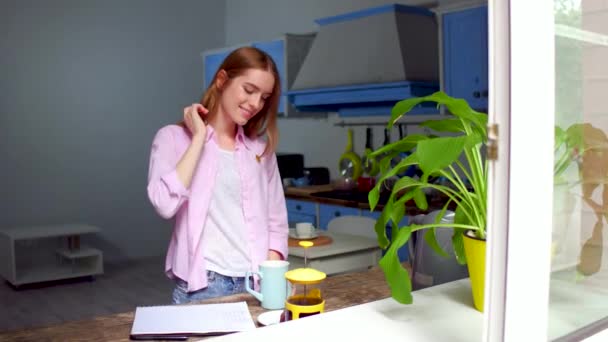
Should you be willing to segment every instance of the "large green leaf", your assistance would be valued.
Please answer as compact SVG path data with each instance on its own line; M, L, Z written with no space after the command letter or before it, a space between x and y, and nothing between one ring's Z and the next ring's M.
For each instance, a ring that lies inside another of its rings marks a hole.
M382 176L377 181L376 185L372 188L368 194L368 200L371 210L373 211L377 205L379 200L380 194L380 190L384 185L384 181L391 177L396 176L400 168L416 164L417 158L414 154L412 154L400 161L401 162L392 169L390 169L390 162L392 158L390 155L384 158L379 162L380 166L380 171Z
M479 132L485 134L487 130L487 115L482 113L477 112L471 108L465 100L453 98L448 96L445 93L439 92L438 93L432 94L431 97L441 104L445 105L450 112L454 115L461 118L466 122L471 122L474 126L474 130Z
M429 137L424 135L418 134L412 134L403 138L398 141L385 145L375 150L369 154L369 157L380 158L384 157L385 153L393 153L397 152L400 153L404 152L408 152L413 149L417 145L419 141L429 139Z
M395 201L391 210L392 215L391 220L395 223L399 223L405 214L406 202L412 199L417 194L422 191L418 188L413 188L403 194ZM424 210L427 208L419 208Z
M464 136L465 138L465 148L469 150L472 149L477 148L478 145L484 142L485 137L483 137L478 133L472 133L469 135Z
M416 188L413 192L414 194L413 198L416 205L419 209L423 210L427 210L428 208L428 203L426 197L426 195L420 187Z
M465 210L470 212L471 208L471 205L465 202L461 201L455 211L454 223L465 224L474 224L474 222L465 214Z
M421 141L419 143L416 152L418 156L420 168L426 175L445 168L455 162L459 157L463 150L467 137L465 136L458 136L456 137L442 137Z
M391 170L391 164L392 160L401 152L396 151L381 155L383 156L377 157L379 160L379 164L380 174L385 174L389 172L390 171L392 175L397 175L397 170Z
M397 201L404 197L411 199L413 195L409 193L414 191L416 187L420 185L420 181L407 176L403 176L398 179L393 186L389 199L392 203L394 200L397 205Z
M370 211L374 211L379 201L380 194L379 189L379 185L376 185L369 191L368 196L368 202L370 207Z
M465 130L461 120L459 119L445 119L441 120L431 120L420 123L420 126L429 128L439 132L465 132Z
M410 98L397 102L393 107L391 111L391 117L387 126L391 128L395 121L399 120L402 116L413 109L417 105L423 102L428 101L426 97L417 97L415 98Z
M485 136L487 131L487 123L488 119L486 114L477 112L471 108L465 100L461 99L453 98L440 91L424 97L412 98L400 101L391 109L391 118L388 125L390 128L398 120L417 105L423 102L435 102L439 105L443 105L455 116L463 119L463 128L469 123L473 125L472 129Z
M387 248L390 242L386 235L386 226L390 217L389 211L391 204L387 202L388 206L383 209L380 216L376 221L374 229L376 233L377 238L379 247L383 249Z
M432 228L424 234L424 238L428 245L439 255L444 257L448 257L448 253L443 250L439 244L436 238L436 228ZM437 214L433 223L437 224L441 223L441 222L447 211L448 206L450 205L451 201L447 201L444 205L441 211Z
M400 161L394 168L388 170L390 163L390 156L385 158L380 162L381 166L382 177L378 179L377 183L368 194L368 199L370 206L371 210L374 210L379 200L380 194L380 188L382 187L385 180L396 175L404 170L411 165L416 165L418 162L418 158L416 153L412 153L405 158ZM382 173L383 168L388 169Z
M405 304L411 304L413 300L411 293L411 284L409 272L403 266L400 262L397 252L410 238L412 226L407 226L400 228L397 235L380 261L379 264L385 276L385 278L391 290L391 294L394 299L400 303Z
M438 228L430 228L430 229L426 231L424 235L424 239L429 246L438 254L443 257L449 257L448 253L443 250L439 244L436 238L436 229Z
M464 251L463 234L465 230L464 229L454 228L454 233L452 237L452 244L454 252L456 259L459 264L463 265L467 263L466 256Z

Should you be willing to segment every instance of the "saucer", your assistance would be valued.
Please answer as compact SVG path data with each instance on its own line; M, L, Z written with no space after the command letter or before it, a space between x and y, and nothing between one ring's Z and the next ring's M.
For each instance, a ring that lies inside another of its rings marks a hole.
M308 240L317 238L319 235L320 234L316 231L314 231L312 235L307 237L301 237L297 235L295 228L291 229L289 229L289 237L294 239L301 240Z
M257 321L262 325L266 326L280 323L280 319L281 315L283 312L283 310L274 310L272 311L264 312L257 317Z

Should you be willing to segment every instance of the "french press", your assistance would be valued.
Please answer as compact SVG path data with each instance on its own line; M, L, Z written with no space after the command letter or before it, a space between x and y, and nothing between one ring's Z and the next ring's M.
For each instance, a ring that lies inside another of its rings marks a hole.
M305 251L304 256L304 268L300 268L289 271L285 273L285 277L291 284L291 286L294 291L292 295L287 298L284 312L280 321L285 321L294 320L308 316L323 313L325 301L321 294L321 289L314 287L326 278L325 273L315 269L307 267L307 254L308 248L314 245L312 241L302 241L298 244L303 247Z

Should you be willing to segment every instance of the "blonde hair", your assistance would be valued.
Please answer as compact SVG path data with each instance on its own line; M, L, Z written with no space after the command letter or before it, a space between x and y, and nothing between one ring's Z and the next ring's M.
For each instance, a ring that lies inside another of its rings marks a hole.
M278 142L277 113L279 104L281 87L279 74L275 63L269 55L261 50L254 47L242 47L235 50L228 55L218 69L212 79L209 86L204 93L200 101L201 104L209 110L209 115L215 115L218 106L221 93L217 86L218 75L221 70L225 71L229 79L242 75L247 69L258 69L270 72L273 76L275 81L272 93L265 103L263 108L243 126L244 132L246 136L253 139L266 135L267 143L263 155L265 155L269 152L274 152Z

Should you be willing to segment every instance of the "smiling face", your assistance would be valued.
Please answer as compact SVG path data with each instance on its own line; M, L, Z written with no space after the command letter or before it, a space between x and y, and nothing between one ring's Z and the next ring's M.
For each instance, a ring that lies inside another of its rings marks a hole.
M222 63L199 102L209 110L207 120L211 123L216 120L221 120L222 125L240 125L248 138L266 137L266 147L263 154L275 150L278 140L277 113L279 106L281 91L281 82L275 62L268 54L257 48L250 46L243 46L230 53Z
M226 116L237 125L243 126L252 118L262 110L267 102L273 94L275 80L273 74L269 71L258 69L247 69L240 75L228 80L227 75L218 78L218 82L220 82L221 95L219 103L218 114Z

